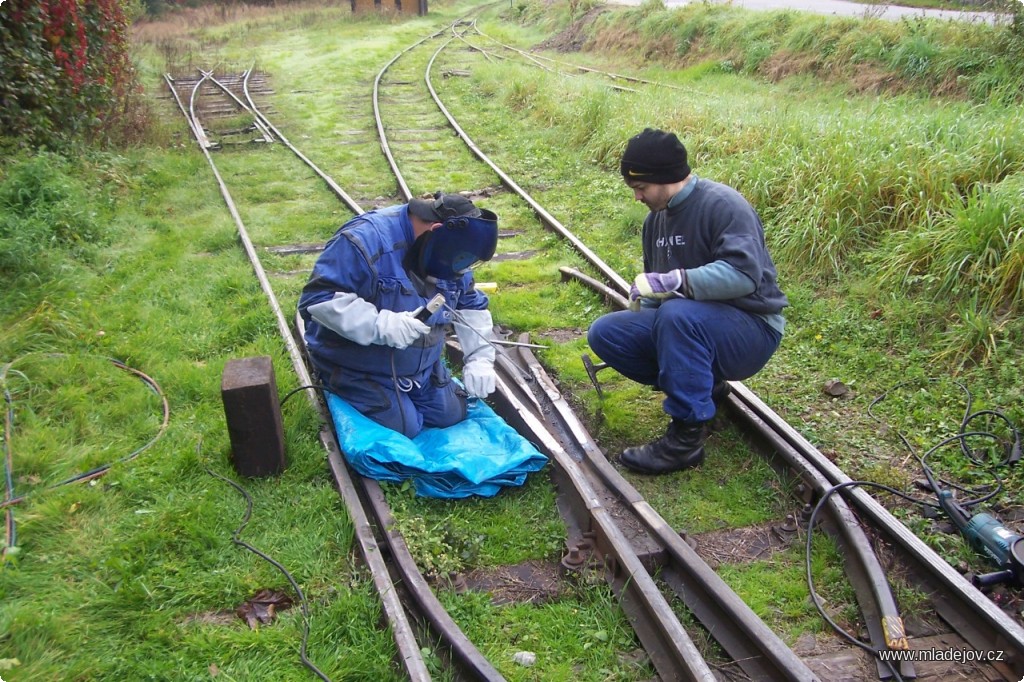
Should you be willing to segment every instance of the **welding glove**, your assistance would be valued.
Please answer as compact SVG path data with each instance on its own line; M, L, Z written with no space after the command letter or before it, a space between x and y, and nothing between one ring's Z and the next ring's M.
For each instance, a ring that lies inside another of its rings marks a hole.
M687 297L688 285L685 270L681 269L675 269L665 273L642 273L636 276L634 284L640 297L663 299L673 297Z
M430 326L415 318L413 311L395 312L386 309L380 311L375 323L376 339L375 343L379 343L399 349L404 349L411 345L420 338L430 332Z
M463 352L464 362L462 378L466 390L473 396L484 398L496 389L496 374L494 368L496 352L491 342L493 335L493 322L491 314L488 310L460 310L458 318L453 325Z
M309 306L307 309L312 319L343 337L361 345L385 345L400 349L406 348L424 335L430 332L430 327L414 317L412 312L395 312L388 310L378 310L374 305L351 292L337 292L333 299Z

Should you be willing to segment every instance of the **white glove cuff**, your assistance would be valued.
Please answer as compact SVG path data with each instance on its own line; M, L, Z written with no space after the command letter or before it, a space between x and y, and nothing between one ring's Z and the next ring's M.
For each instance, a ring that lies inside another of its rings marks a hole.
M307 309L312 319L343 337L361 345L368 345L375 343L378 312L374 305L351 292L337 292L331 300L311 305Z
M490 311L486 310L459 310L457 320L453 325L463 352L464 361L467 365L473 362L486 362L493 365L496 355L495 350L490 342L493 337L493 320Z

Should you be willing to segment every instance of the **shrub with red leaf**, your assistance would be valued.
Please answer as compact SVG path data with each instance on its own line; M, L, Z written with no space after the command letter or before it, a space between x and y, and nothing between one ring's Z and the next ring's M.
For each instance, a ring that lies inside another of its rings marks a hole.
M117 139L127 128L136 126L134 109L139 89L129 53L128 22L122 0L9 0L0 7L0 130L19 144L32 147L59 147L71 140L108 141Z

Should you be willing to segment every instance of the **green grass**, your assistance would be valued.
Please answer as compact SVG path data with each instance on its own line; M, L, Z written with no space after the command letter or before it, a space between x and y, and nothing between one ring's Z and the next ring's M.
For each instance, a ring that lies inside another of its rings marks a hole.
M0 365L14 404L13 454L16 491L31 494L15 511L19 543L0 576L0 674L8 680L186 678L253 679L305 679L297 656L303 623L296 607L254 632L238 619L215 620L264 587L289 590L281 574L230 542L246 508L239 494L205 471L233 475L218 384L228 359L271 355L281 395L297 386L277 331L205 161L164 93L161 74L219 65L267 72L274 124L365 207L398 200L369 118L372 76L397 52L470 8L432 2L431 17L410 19L352 18L344 8L224 9L221 16L141 42L137 53L154 112L149 144L118 151L5 158L0 164L0 240L9 248L0 300ZM568 78L510 58L495 65L463 47L440 54L433 79L446 105L489 156L624 277L640 269L639 226L645 214L618 178L617 159L628 135L651 124L680 132L698 174L737 186L760 210L790 306L784 345L748 386L851 475L903 486L920 473L896 434L905 432L919 454L958 428L969 386L976 408L1002 409L1021 423L1020 178L1024 168L1019 71L1009 70L1018 37L986 27L849 20L698 6L672 11L650 4L601 16L585 52L550 56L675 85L615 92L599 74ZM316 438L317 419L299 397L284 406L289 469L277 479L243 481L255 502L244 538L288 566L311 601L310 658L336 679L398 679L391 636L377 625L381 614ZM596 294L562 282L557 268L584 262L509 192L481 199L516 236L502 240L498 251L536 254L481 267L477 279L499 284L492 301L496 322L550 346L538 353L609 456L663 432L662 396L606 370L599 375L607 396L601 401L582 368L586 328L604 309ZM482 596L441 594L467 632L510 679L646 679L651 673L621 657L637 646L609 593L578 589L544 606L493 607ZM398 485L386 489L421 564L442 572L558 558L564 541L546 475L491 500L419 500ZM692 533L770 522L793 510L787 486L730 427L710 439L708 461L696 471L634 481L670 522ZM351 214L279 145L230 147L216 159L257 246L323 241ZM802 594L802 557L794 550L764 564L720 569L730 584L787 637L822 628ZM569 7L524 3L484 13L483 32L525 48L553 35L570 21ZM498 181L460 148L433 140L452 156L424 155L410 171L415 191L483 189ZM108 363L112 356L156 379L170 402L171 425L152 448L91 484L45 487L82 468L115 461L155 434L160 414L151 390ZM292 310L312 257L263 255L283 309ZM989 570L958 538L936 532L935 523L886 500L949 560ZM828 543L815 543L816 585L835 604L850 601ZM941 472L976 484L982 477L950 447L933 457ZM1018 506L1022 481L1011 471L998 504ZM850 399L831 399L820 390L833 377L854 389ZM519 649L539 654L535 669L510 663ZM869 88L856 73L883 74L892 88ZM867 415L872 399L910 379L908 384ZM470 77L438 78L452 68L470 70Z
M812 603L806 579L806 569L804 561L805 542L803 537L784 552L767 559L744 564L723 564L717 571L724 581L734 587L738 595L776 632L788 643L793 644L802 633L827 631L828 627ZM816 535L813 539L814 559L811 564L815 590L831 618L854 637L863 625L863 619L857 610L853 589L847 584L842 564L842 557L834 543L828 538Z
M652 671L646 661L634 661L623 655L637 648L635 637L625 621L619 617L613 596L605 585L576 588L572 595L557 601L538 605L522 604L495 607L482 595L456 596L442 593L442 602L472 640L487 643L481 651L509 681L549 680L570 681L584 675L589 679L640 680L650 679ZM522 651L536 653L536 664L530 668L513 663L514 654Z
M509 565L531 560L557 560L564 545L565 529L554 506L554 491L542 475L528 478L523 487L511 489L495 498L471 498L464 500L445 500L414 497L410 486L386 485L385 489L399 528L417 559L431 577L444 577L451 572L463 572L481 567Z

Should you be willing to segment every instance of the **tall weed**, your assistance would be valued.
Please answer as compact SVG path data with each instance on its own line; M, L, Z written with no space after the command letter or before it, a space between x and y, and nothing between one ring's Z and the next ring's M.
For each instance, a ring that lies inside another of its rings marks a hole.
M924 228L894 234L879 258L879 286L915 291L937 299L970 300L983 316L1021 310L1024 305L1024 213L1019 201L1024 192L1024 173L1017 173L997 183L976 185L963 199L958 195L947 197L948 210L931 213Z
M73 173L69 161L62 156L51 153L41 153L14 164L0 183L0 274L15 279L31 273L44 274L63 258L87 255L88 247L104 237L104 229L97 217L95 205L87 189Z
M751 11L725 4L691 3L681 8L666 8L650 1L639 7L607 15L592 24L587 49L622 55L673 67L711 61L735 71L775 79L799 73L842 83L854 91L940 93L977 102L1013 103L1024 99L1024 72L1018 67L1024 57L1024 44L1018 18L993 24L943 21L918 17L893 23L879 18L837 17L789 11Z

